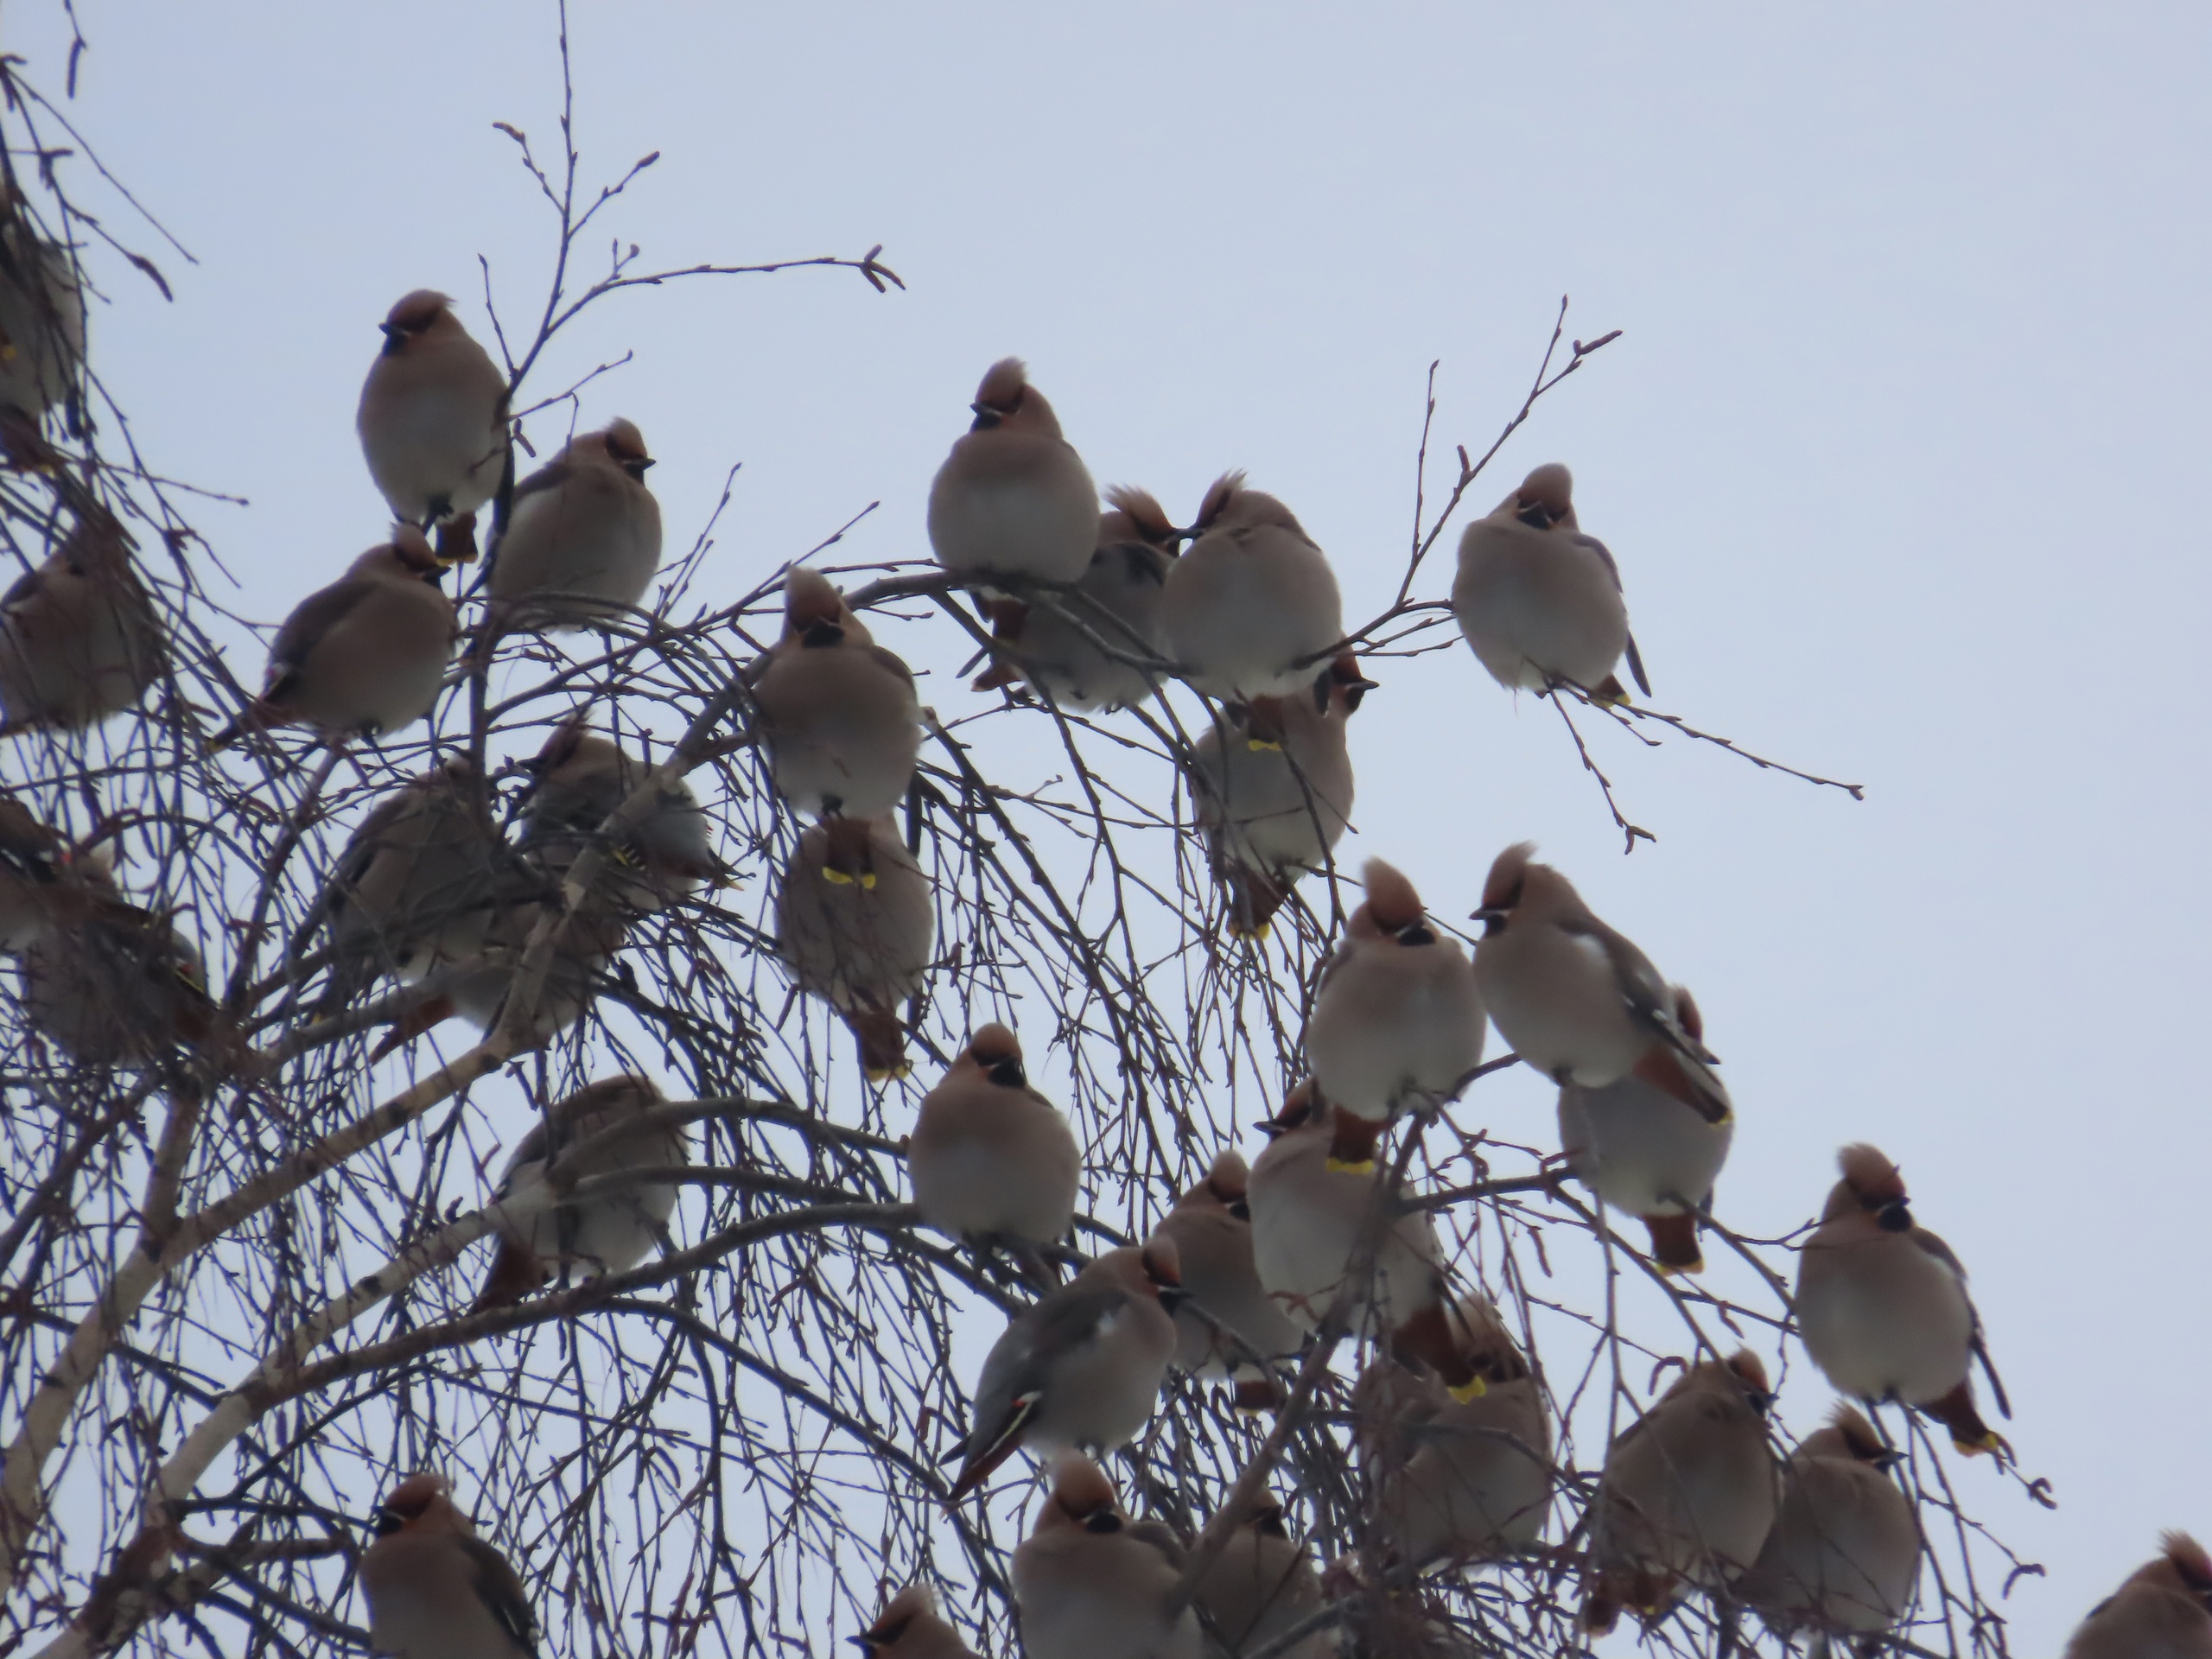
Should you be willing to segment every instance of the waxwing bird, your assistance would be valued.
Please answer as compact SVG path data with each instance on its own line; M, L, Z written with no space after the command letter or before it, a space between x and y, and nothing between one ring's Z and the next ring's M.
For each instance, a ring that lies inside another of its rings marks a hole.
M1541 1539L1552 1503L1551 1430L1540 1386L1494 1306L1478 1296L1437 1304L1394 1336L1391 1346L1397 1365L1415 1365L1435 1393L1398 1387L1402 1423L1376 1425L1396 1443L1379 1459L1378 1520L1398 1560L1416 1568L1443 1558L1460 1561L1490 1560L1529 1548ZM1363 1381L1370 1401L1380 1403L1392 1385Z
M870 1659L977 1659L957 1630L940 1614L935 1597L926 1586L917 1583L898 1592L868 1629L852 1639Z
M1912 1596L1922 1546L1912 1501L1886 1472L1900 1455L1885 1446L1868 1421L1847 1403L1841 1403L1826 1426L1802 1442L1786 1464L1783 1501L1774 1526L1755 1565L1734 1586L1734 1596L1758 1611L1769 1626L1785 1635L1808 1630L1832 1636L1870 1635L1893 1629L1902 1621Z
M905 798L912 782L920 740L919 707L912 673L899 657L877 645L836 588L817 571L794 567L786 582L784 635L770 651L752 690L777 789L796 812L819 818L842 815L856 821L839 836L864 836L863 821L890 812Z
M1639 1217L1649 1232L1652 1261L1664 1272L1701 1273L1704 1266L1698 1227L1732 1141L1733 1116L1714 1123L1695 1108L1632 1074L1599 1089L1569 1081L1561 1086L1557 1106L1562 1153L1569 1171L1604 1202ZM1691 1041L1702 1042L1702 1018L1687 989L1670 987L1673 1017Z
M1271 1139L1251 1168L1248 1194L1255 1268L1270 1300L1296 1325L1308 1332L1318 1328L1346 1278L1377 1202L1378 1172L1344 1169L1330 1154L1338 1116L1317 1096L1309 1082L1292 1090L1281 1113L1262 1128ZM1382 1203L1382 1237L1375 1250L1370 1282L1355 1288L1350 1322L1357 1329L1363 1309L1371 1305L1378 1328L1393 1332L1438 1299L1441 1255L1433 1229L1425 1211L1399 1213L1387 1198Z
M979 1028L944 1077L921 1103L906 1147L910 1177L925 1225L982 1245L1003 1244L1031 1277L1050 1286L1058 1278L1041 1253L1065 1236L1071 1224L1080 1176L1080 1151L1065 1117L1029 1084L1019 1042L1011 1030L994 1022Z
M18 953L34 943L54 921L65 850L60 836L12 796L0 793L0 952Z
M1147 660L1165 665L1166 649L1158 622L1161 593L1180 538L1156 500L1146 492L1117 486L1106 493L1111 509L1099 517L1096 550L1074 592L1049 602L991 597L982 607L994 621L994 637L1007 647L972 687L982 691L1027 681L1065 709L1083 711L1131 706L1151 696L1156 677L1140 664Z
M1166 1611L1185 1565L1184 1547L1171 1529L1158 1522L1135 1522L1120 1508L1110 1480L1086 1458L1068 1456L1057 1465L1053 1484L1031 1533L1012 1554L1011 1577L1027 1659L1200 1659L1204 1643L1196 1613L1186 1606L1170 1618Z
M372 1523L377 1536L359 1557L358 1576L371 1613L370 1644L376 1653L397 1659L534 1659L540 1634L524 1586L510 1561L477 1536L471 1522L453 1503L448 1482L438 1473L416 1473L402 1481L378 1508Z
M639 604L659 567L663 533L659 506L643 479L654 462L637 426L620 418L601 430L579 435L551 461L514 487L510 522L494 544L487 589L502 626L558 633L601 626Z
M45 416L56 404L67 406L73 417L80 398L79 380L85 346L86 309L73 259L67 249L41 235L24 213L21 197L11 188L0 191L0 443L20 465L52 466L57 459L39 435Z
M1455 1093L1481 1061L1487 1024L1472 966L1460 946L1432 926L1412 881L1379 858L1364 865L1365 899L1351 916L1344 938L1323 970L1304 1037L1315 1085L1338 1113L1332 1159L1349 1170L1371 1171L1376 1136L1398 1109L1436 1106Z
M0 600L0 732L85 729L115 714L137 707L167 666L165 632L130 558L129 541L117 520L103 512L83 515L54 553L16 580Z
M814 825L803 833L783 874L777 897L777 950L800 988L824 1000L843 1017L858 1043L864 1071L872 1081L904 1077L909 1070L899 1007L921 991L934 950L934 909L929 880L887 817L867 820L868 838L856 849L837 847L826 826Z
M621 1183L626 1171L668 1169L689 1162L689 1134L683 1124L637 1124L635 1121L666 1102L652 1081L641 1076L623 1075L594 1083L555 1103L519 1141L504 1169L494 1198L502 1205L519 1196L573 1149L582 1149L563 1190L550 1205L524 1219L501 1222L499 1249L476 1308L510 1303L550 1281L556 1268L573 1269L585 1277L622 1273L641 1262L664 1232L675 1205L677 1187L670 1181Z
M455 754L379 800L350 836L315 910L315 922L324 926L335 962L320 1007L331 1013L352 1000L376 975L412 983L443 966L474 957L484 950L495 914L527 879L527 873L500 841L481 772L466 756Z
M1921 1410L1947 1427L1961 1452L2004 1454L2005 1443L1979 1416L1969 1371L1973 1359L1980 1357L2005 1416L2010 1410L1989 1361L1961 1263L1941 1238L1916 1224L1897 1166L1871 1145L1853 1145L1838 1154L1842 1178L1830 1192L1820 1224L1802 1248L1796 1296L1800 1332L1808 1352L1840 1393L1874 1402L1898 1401Z
M1726 1362L1709 1358L1692 1367L1610 1448L1593 1506L1583 1623L1592 1634L1611 1630L1623 1605L1649 1621L1663 1615L1686 1586L1719 1590L1756 1560L1773 1525L1779 1502L1779 1472L1767 1439L1765 1412L1771 1401L1763 1363L1746 1349Z
M1218 1645L1209 1644L1209 1652L1224 1656L1257 1650L1321 1609L1322 1590L1308 1549L1287 1530L1282 1504L1271 1494L1262 1493L1232 1529L1228 1542L1198 1583L1193 1602L1205 1615ZM1286 1651L1286 1659L1327 1659L1338 1650L1335 1631L1326 1629L1302 1639Z
M593 732L577 717L558 727L537 755L522 765L531 779L519 844L559 880L586 850L602 847L607 856L602 878L611 896L638 914L653 914L695 893L702 884L721 885L730 872L712 849L710 822L686 780L656 785L653 801L640 819L609 836L601 827L650 778L652 771L613 742Z
M1562 464L1541 465L1491 514L1469 524L1461 538L1452 606L1464 636L1481 664L1504 688L1542 692L1564 681L1607 703L1626 701L1614 669L1625 652L1636 683L1648 697L1650 690L1627 619L1618 568L1605 544L1580 531L1572 499L1572 476Z
M456 1014L490 1035L502 1026L532 938L549 911L557 918L529 1012L518 1015L515 1033L518 1052L540 1049L582 1018L607 987L627 932L629 918L609 900L594 895L572 912L564 912L561 899L496 904L484 931L481 947L471 958L425 979L423 996L403 1014L370 1056L378 1060Z
M2212 1659L2212 1557L2188 1535L2170 1531L2161 1535L2161 1555L2132 1574L2117 1592L2096 1606L2073 1633L2063 1659Z
M1558 1082L1600 1088L1633 1074L1693 1109L1712 1123L1726 1122L1732 1110L1726 1089L1712 1069L1718 1058L1675 1017L1675 995L1652 963L1633 943L1595 917L1565 876L1533 859L1533 842L1509 847L1492 864L1475 918L1485 925L1473 956L1476 979L1491 1018L1522 1061Z
M454 314L448 296L422 289L398 300L380 326L385 343L365 378L357 412L357 430L371 475L397 521L425 529L450 524L451 537L441 531L440 552L448 563L474 559L474 514L495 496L510 459L507 425L509 391L505 377Z
M1176 1248L1171 1239L1157 1235L1142 1247L1122 1247L1103 1253L1069 1281L1014 1318L987 1357L976 1387L973 1427L964 1443L963 1466L950 1495L956 1499L978 1488L1018 1447L1041 1457L1078 1447L1106 1452L1134 1440L1151 1416L1178 1341L1173 1311L1183 1298Z
M1238 1408L1256 1411L1277 1403L1278 1389L1264 1362L1293 1355L1301 1347L1304 1330L1270 1300L1255 1266L1248 1165L1233 1147L1217 1154L1206 1177L1179 1197L1156 1230L1176 1244L1186 1301L1176 1310L1178 1344L1173 1364L1185 1373L1230 1379ZM1200 1309L1226 1331L1198 1316Z
M1343 638L1340 593L1326 557L1280 499L1244 486L1243 473L1231 472L1210 487L1193 528L1197 538L1169 570L1160 601L1160 623L1166 643L1191 686L1207 696L1229 702L1306 693L1323 673Z
M1346 741L1349 719L1374 685L1362 675L1355 656L1338 658L1312 692L1228 707L1218 713L1195 746L1192 794L1196 817L1208 843L1213 868L1230 893L1229 930L1238 937L1264 937L1273 916L1303 875L1327 867L1331 852L1346 828L1354 798L1353 772Z
M938 563L950 573L985 578L997 575L1074 583L1084 576L1098 542L1097 491L1077 452L1065 442L1050 403L1027 380L1024 364L1009 357L992 365L976 391L971 429L957 441L933 481L927 507L927 531Z
M21 997L29 1027L84 1066L156 1065L181 1046L219 1041L236 1051L236 1036L208 996L200 955L166 918L124 899L113 880L104 847L60 861L48 908L49 924L20 951Z
M361 554L346 576L303 600L280 627L271 648L264 690L243 716L211 740L211 747L224 747L246 730L291 725L312 726L328 741L389 734L428 715L435 702L458 634L453 602L435 583L442 566L418 529L401 525L390 543Z

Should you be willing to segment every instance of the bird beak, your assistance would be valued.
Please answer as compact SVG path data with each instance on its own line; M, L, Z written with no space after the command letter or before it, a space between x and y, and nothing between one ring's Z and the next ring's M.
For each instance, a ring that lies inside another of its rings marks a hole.
M378 325L379 331L390 343L397 344L404 337L404 330L396 324L386 322Z
M1163 1308L1172 1314L1190 1300L1190 1292L1180 1287L1171 1286L1158 1287L1158 1298Z
M1506 918L1507 912L1500 906L1484 906L1471 913L1470 918L1487 925L1502 922Z

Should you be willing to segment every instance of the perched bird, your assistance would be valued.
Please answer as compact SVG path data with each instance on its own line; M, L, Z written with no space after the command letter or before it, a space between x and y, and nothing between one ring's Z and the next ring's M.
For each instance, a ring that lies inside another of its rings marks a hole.
M1050 403L1027 381L1025 365L1011 357L992 365L978 387L971 429L956 442L932 483L927 510L927 531L939 565L957 575L1022 577L1072 583L1084 577L1098 543L1098 496L1077 453L1065 442Z
M281 625L272 645L264 690L243 716L212 740L211 747L223 747L247 730L304 723L331 741L390 734L427 715L436 700L458 632L453 603L435 582L442 567L419 530L401 525L390 543L362 553L342 579L308 596Z
M1111 509L1099 517L1096 550L1074 592L1043 604L1001 597L986 599L982 607L994 622L994 638L1005 645L993 666L974 682L973 689L984 691L1027 681L1064 708L1081 711L1131 706L1152 695L1154 676L1128 657L1165 663L1166 648L1157 621L1161 592L1180 538L1156 500L1146 492L1116 486L1106 493Z
M1237 1408L1257 1412L1278 1403L1278 1389L1263 1361L1290 1356L1301 1347L1305 1330L1270 1300L1255 1266L1248 1166L1235 1148L1224 1148L1215 1159L1206 1178L1179 1196L1156 1230L1176 1244L1186 1301L1176 1310L1178 1344L1173 1364L1185 1373L1230 1379ZM1227 1329L1223 1333L1198 1315L1200 1310Z
M1068 1456L1056 1466L1054 1482L1031 1534L1014 1550L1010 1573L1027 1659L1200 1659L1204 1643L1197 1615L1187 1606L1169 1618L1166 1609L1185 1566L1181 1541L1162 1522L1132 1521L1119 1506L1110 1481L1097 1465L1084 1457Z
M573 912L563 913L561 901L532 899L495 906L475 956L425 980L424 995L396 1023L370 1056L378 1060L456 1014L476 1026L488 1037L501 1027L534 934L550 909L558 917L529 1011L518 1018L515 1033L518 1052L539 1049L580 1020L607 986L631 919L609 900L594 895Z
M1735 1597L1757 1610L1769 1626L1785 1635L1809 1630L1830 1636L1873 1635L1897 1627L1908 1610L1917 1573L1922 1541L1913 1503L1886 1471L1900 1456L1885 1446L1864 1415L1842 1402L1827 1426L1803 1440L1785 1467L1783 1500L1775 1524L1757 1561L1732 1588Z
M167 666L165 632L130 558L129 542L119 523L102 511L85 513L54 553L16 581L0 600L0 733L45 728L78 731L137 705Z
M974 1420L951 1495L956 1499L976 1489L1019 1447L1041 1457L1077 1447L1107 1452L1135 1440L1154 1411L1178 1338L1172 1312L1183 1297L1176 1247L1157 1234L1142 1247L1120 1247L1099 1255L1068 1282L1015 1316L987 1357L976 1390Z
M13 797L0 792L0 952L18 953L31 944L53 924L66 850L60 836Z
M825 825L812 826L801 835L778 888L776 948L800 988L823 999L842 1015L857 1040L864 1071L872 1081L904 1076L909 1070L899 1007L920 992L934 950L934 909L929 880L887 817L866 821L868 837L856 850L836 849Z
M1649 696L1649 685L1629 625L1618 568L1605 544L1580 531L1572 499L1572 476L1562 464L1541 465L1491 514L1469 524L1461 538L1452 606L1464 636L1479 661L1502 686L1542 692L1564 681L1607 703L1626 701L1614 670L1624 652L1637 684Z
M2133 1573L2114 1594L2098 1605L2075 1630L2065 1650L2064 1659L2212 1659L2212 1557L2188 1535L2170 1531L2161 1535L2161 1555Z
M623 1126L666 1103L658 1087L645 1076L622 1075L594 1083L552 1105L517 1145L502 1173L494 1198L502 1204L523 1193L569 1150L614 1133L613 1142L587 1154L572 1170L572 1181L549 1206L524 1220L502 1220L499 1246L477 1308L508 1304L547 1282L556 1267L590 1276L622 1273L643 1261L664 1231L675 1206L677 1187L669 1181L621 1184L608 1179L629 1171L682 1166L689 1162L689 1132L683 1124L646 1126L620 1135ZM576 1194L575 1184L604 1183L608 1190Z
M876 645L837 589L817 572L803 566L792 569L786 582L784 636L769 652L752 690L777 789L796 812L824 819L850 819L830 829L835 849L849 857L867 838L867 821L890 812L904 800L912 780L920 739L919 707L912 674L899 657Z
M909 1173L924 1224L957 1238L1006 1248L1032 1277L1049 1285L1056 1276L1041 1252L1066 1235L1071 1224L1080 1175L1080 1151L1065 1117L1029 1084L1019 1042L1007 1027L993 1022L978 1029L943 1079L923 1098L907 1145Z
M1533 842L1509 847L1492 864L1475 918L1485 925L1474 953L1474 973L1490 1016L1522 1061L1555 1081L1599 1089L1633 1074L1715 1123L1726 1122L1732 1110L1726 1089L1712 1069L1717 1058L1675 1019L1674 994L1652 963L1633 943L1595 917L1567 880L1553 868L1532 861Z
M852 1640L862 1648L868 1659L977 1659L957 1630L940 1615L935 1596L926 1586L916 1583L897 1592L868 1629Z
M1541 1538L1549 1513L1553 1485L1550 1426L1539 1383L1496 1310L1486 1300L1469 1295L1427 1311L1393 1340L1395 1360L1379 1360L1375 1366L1419 1364L1407 1383L1362 1382L1365 1396L1393 1414L1373 1430L1386 1449L1379 1459L1378 1520L1397 1560L1415 1568L1445 1558L1459 1561L1489 1560L1529 1548Z
M1594 1634L1611 1630L1624 1605L1649 1621L1664 1614L1686 1585L1720 1590L1757 1560L1773 1524L1779 1502L1779 1472L1767 1439L1765 1414L1771 1399L1763 1363L1747 1349L1726 1361L1707 1359L1692 1367L1610 1448L1593 1505L1583 1623Z
M1698 1227L1732 1141L1733 1117L1717 1122L1632 1073L1599 1089L1569 1081L1561 1086L1557 1106L1562 1153L1569 1171L1601 1200L1640 1218L1649 1234L1651 1260L1664 1272L1701 1272L1704 1266ZM1673 1019L1692 1042L1702 1042L1702 1018L1687 990L1680 986L1670 988Z
M1344 637L1338 588L1327 559L1280 499L1244 486L1243 473L1231 472L1211 486L1194 525L1196 539L1169 570L1160 601L1160 625L1167 645L1192 688L1216 699L1235 701L1306 693L1324 674Z
M0 191L0 442L21 465L51 466L55 459L39 435L46 415L57 404L68 408L73 416L81 396L79 379L85 347L86 309L73 258L67 249L41 234L24 211L21 196L10 188Z
M1989 1363L1963 1268L1944 1241L1916 1224L1897 1166L1876 1148L1862 1144L1845 1147L1838 1156L1842 1178L1829 1192L1820 1225L1802 1247L1796 1299L1800 1332L1808 1352L1840 1393L1875 1402L1900 1401L1943 1424L1961 1452L2004 1453L2004 1441L1980 1418L1968 1369L1980 1357L2005 1416L2010 1409Z
M1226 1544L1198 1581L1193 1604L1205 1615L1217 1642L1208 1643L1208 1652L1222 1659L1262 1648L1319 1611L1323 1604L1321 1587L1309 1550L1288 1533L1282 1504L1271 1494L1263 1493L1234 1527ZM1327 1659L1338 1649L1336 1631L1326 1629L1303 1638L1287 1650L1283 1659Z
M702 884L721 885L730 872L712 849L710 822L686 780L656 786L653 802L642 817L610 838L601 834L602 826L650 778L652 771L609 739L592 732L579 716L557 727L538 754L522 765L531 779L519 844L559 880L576 859L592 847L604 847L609 858L601 879L611 896L628 910L652 915L695 893Z
M374 1652L397 1659L534 1659L540 1633L523 1584L507 1559L478 1537L469 1520L454 1506L444 1476L419 1472L402 1481L379 1507L372 1523L377 1536L359 1559L359 1579L370 1610L370 1644Z
M413 983L439 968L470 959L484 950L494 916L528 877L499 836L481 772L464 755L455 754L380 799L361 821L341 853L310 924L325 928L334 962L321 1007L327 1013L349 1001L376 975Z
M236 1052L236 1035L207 995L200 954L166 918L124 899L114 882L105 848L60 860L46 927L20 951L21 998L29 1027L82 1065L116 1067L159 1064L182 1045L198 1047L219 1042Z
M1192 796L1197 819L1208 844L1215 873L1230 892L1230 931L1239 937L1264 937L1270 921L1300 878L1326 867L1331 851L1344 831L1354 799L1353 773L1346 742L1348 721L1374 683L1363 677L1355 656L1338 658L1312 692L1229 706L1218 713L1195 745Z
M509 391L505 377L454 314L448 296L420 289L398 300L380 326L385 343L365 378L357 412L356 428L372 478L397 520L424 530L441 524L440 554L448 563L474 559L474 514L496 494L510 460L507 425Z
M556 632L601 626L639 604L659 566L663 532L658 503L643 479L654 462L636 425L618 418L603 429L579 435L551 461L514 487L510 520L493 546L487 589L501 626Z
M1371 1303L1378 1329L1393 1332L1438 1300L1442 1254L1427 1212L1396 1213L1389 1195L1377 1204L1378 1172L1357 1173L1337 1166L1329 1149L1338 1129L1331 1108L1318 1098L1309 1082L1292 1090L1281 1113L1262 1128L1271 1139L1252 1167L1248 1192L1255 1264L1269 1298L1294 1324L1309 1332L1318 1328L1346 1278L1373 1211L1380 1214L1381 1230L1370 1281L1355 1290L1349 1319L1356 1330Z
M1372 1170L1376 1141L1392 1116L1403 1107L1440 1105L1458 1090L1482 1060L1487 1022L1472 966L1457 942L1433 929L1411 880L1381 859L1370 859L1363 869L1366 899L1351 916L1344 936L1322 972L1304 1037L1316 1087L1337 1112L1332 1163L1356 1172Z

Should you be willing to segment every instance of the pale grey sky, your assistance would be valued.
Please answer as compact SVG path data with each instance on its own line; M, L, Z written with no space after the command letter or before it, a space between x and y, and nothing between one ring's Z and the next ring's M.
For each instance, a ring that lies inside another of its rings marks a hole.
M664 151L609 226L658 264L861 251L880 241L910 290L879 299L847 272L704 283L614 301L574 343L563 367L633 348L636 362L584 393L587 423L621 412L643 425L674 543L688 543L732 461L746 467L702 597L729 596L874 499L855 556L923 554L922 497L984 364L1020 352L1100 480L1143 483L1183 515L1224 467L1286 498L1338 564L1351 614L1380 609L1403 565L1423 372L1440 357L1439 442L1481 450L1518 401L1564 292L1574 334L1625 330L1507 447L1480 510L1541 459L1574 466L1584 524L1618 552L1659 705L1790 761L1867 785L1864 805L1685 746L1602 757L1656 845L1627 859L1548 708L1501 694L1461 652L1389 665L1356 734L1361 838L1464 914L1497 848L1532 836L1703 1002L1743 1119L1719 1212L1745 1231L1779 1232L1818 1206L1842 1141L1882 1144L1967 1265L2017 1410L2010 1436L2062 1504L2044 1514L1980 1465L1956 1471L1972 1506L2050 1576L2014 1592L2015 1651L2044 1653L2173 1525L2212 1530L2202 1190L2212 1141L2203 1069L2168 1051L2204 1020L2206 559L2199 510L2208 439L2208 16L2200 6L1243 5L715 7L633 3L578 6L579 132L599 173ZM536 289L548 227L493 118L553 138L549 10L521 3L79 5L92 43L75 118L200 260L164 259L177 301L111 276L94 350L163 471L252 499L200 522L268 618L376 537L382 519L350 426L377 320L410 287L446 288L480 333L480 250L516 310ZM16 0L8 45L58 80L53 18ZM1513 1084L1529 1136L1549 1135L1545 1089Z

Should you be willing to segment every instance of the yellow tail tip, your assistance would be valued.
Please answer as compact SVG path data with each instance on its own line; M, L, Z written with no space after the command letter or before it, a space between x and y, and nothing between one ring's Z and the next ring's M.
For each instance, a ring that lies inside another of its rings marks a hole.
M1281 752L1283 746L1280 741L1248 737L1247 741L1248 749L1254 752Z
M832 885L849 886L856 884L854 876L847 873L825 865L823 871L823 879Z
M1488 1391L1485 1381L1479 1376L1471 1378L1466 1383L1450 1387L1448 1391L1454 1401L1459 1403L1467 1403L1485 1395Z
M1655 1263L1657 1271L1664 1277L1682 1276L1701 1274L1706 1269L1706 1263L1701 1256L1694 1261L1685 1264Z
M865 1067L864 1073L868 1081L879 1084L900 1080L912 1074L913 1067L911 1062L902 1061L889 1068Z
M1362 1175L1373 1175L1377 1166L1372 1158L1361 1160L1356 1162L1346 1162L1332 1155L1326 1160L1325 1168L1328 1173Z
M877 877L874 872L869 871L861 874L858 879L857 884L863 891L871 891L877 886Z

